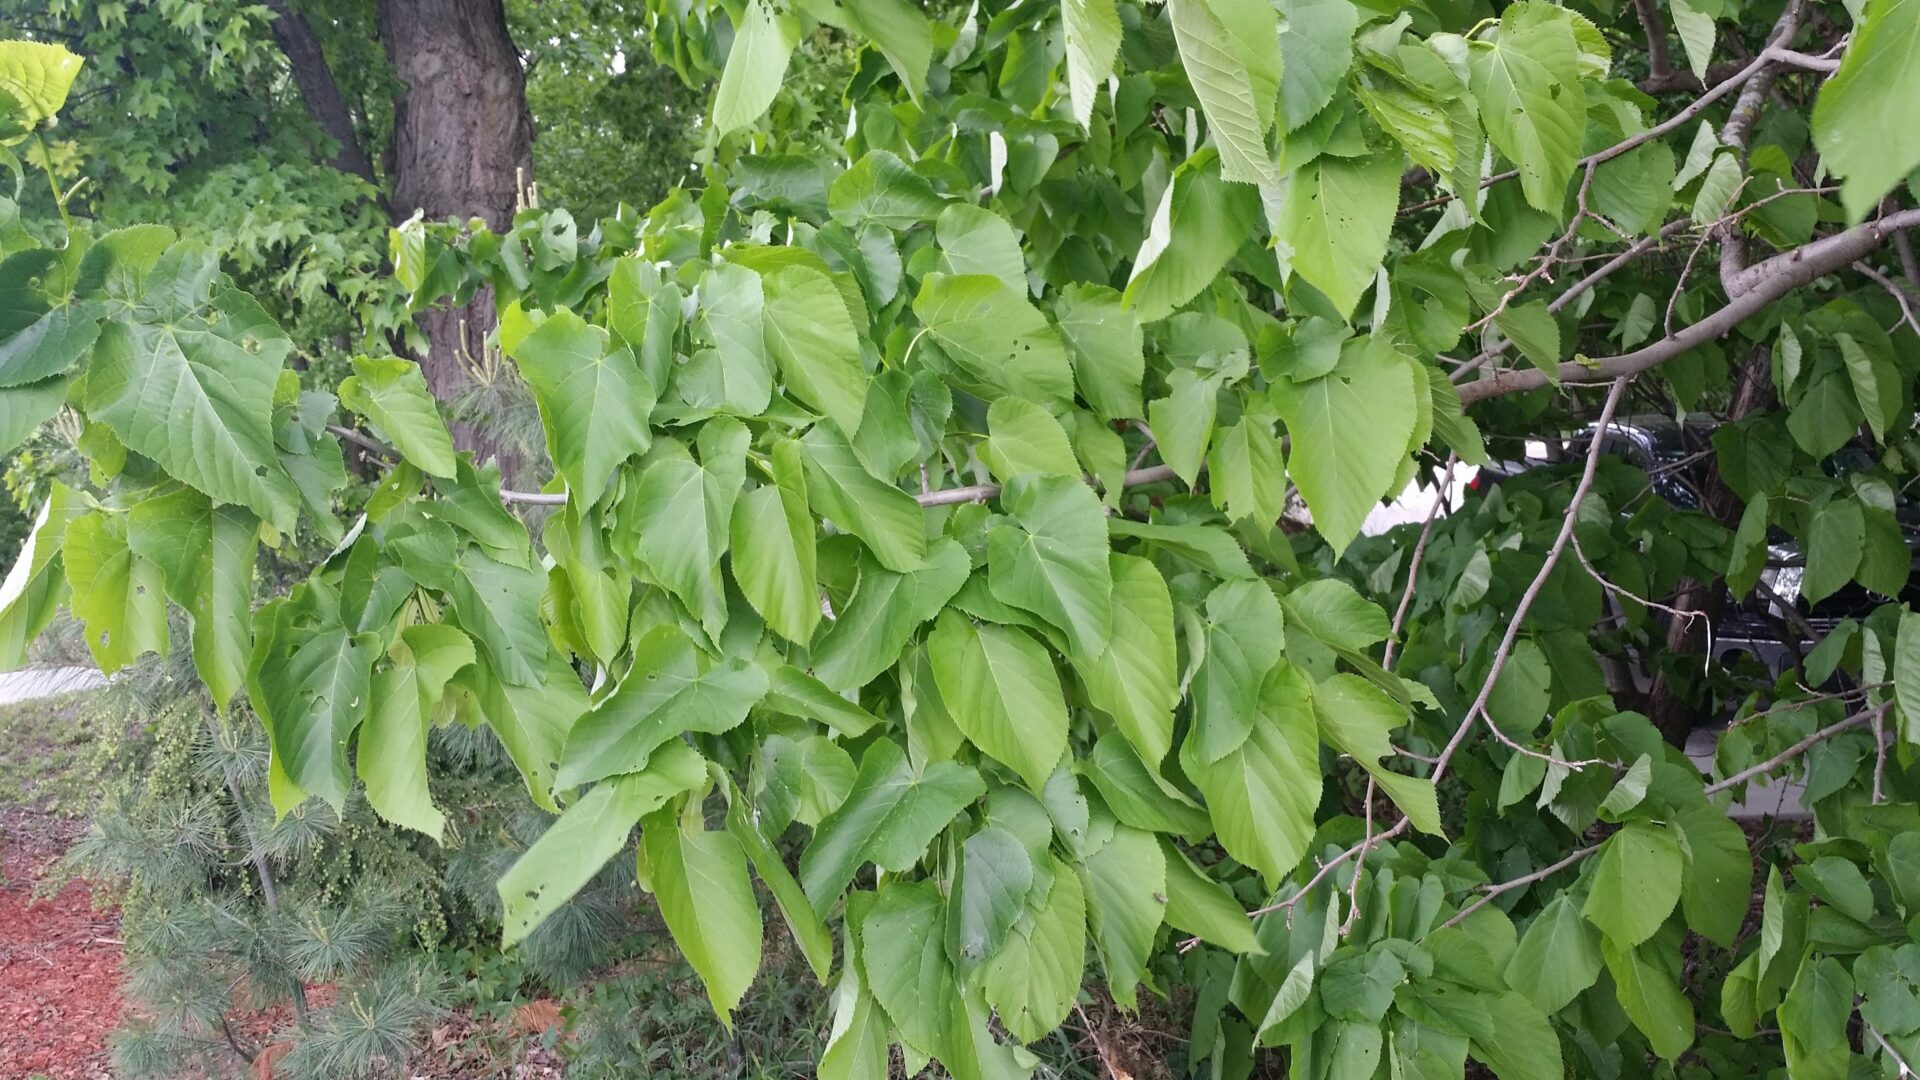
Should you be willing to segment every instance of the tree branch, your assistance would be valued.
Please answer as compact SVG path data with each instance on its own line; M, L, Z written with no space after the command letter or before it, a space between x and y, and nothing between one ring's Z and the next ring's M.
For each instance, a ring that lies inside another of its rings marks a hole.
M1705 794L1710 796L1767 773L1778 767L1791 761L1834 734L1875 721L1891 709L1891 702L1886 702L1816 731L1773 757L1742 770L1722 780L1705 787Z
M370 160L360 144L351 113L326 60L320 43L302 14L292 9L286 0L263 0L274 15L272 29L276 41L287 58L306 111L320 129L339 146L330 164L340 171L356 175L373 184L376 179Z
M1896 230L1920 225L1920 210L1907 210L1879 218L1765 260L1741 272L1738 279L1744 286L1739 296L1708 317L1633 352L1594 361L1570 361L1560 365L1558 373L1563 384L1592 384L1640 373L1732 331L1740 323L1791 292L1828 273L1841 269L1879 247ZM1459 387L1463 404L1550 385L1543 370L1504 371Z

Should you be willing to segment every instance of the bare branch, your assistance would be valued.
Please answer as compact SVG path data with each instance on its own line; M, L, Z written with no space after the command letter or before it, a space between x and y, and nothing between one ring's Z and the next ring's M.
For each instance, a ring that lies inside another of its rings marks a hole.
M1515 879L1488 887L1483 895L1441 924L1441 928L1451 927L1463 921L1504 893L1538 882L1575 864L1599 850L1602 844L1595 844L1577 849L1557 862Z
M1710 796L1770 772L1774 769L1795 759L1834 734L1875 721L1886 713L1892 705L1888 702L1855 714L1815 732L1771 758L1742 770L1722 780L1706 786L1705 793Z
M1563 383L1585 385L1638 374L1707 342L1720 338L1776 300L1826 274L1845 267L1879 247L1897 230L1920 225L1920 210L1905 210L1812 242L1766 260L1742 272L1739 279L1747 286L1737 298L1702 320L1632 352L1604 359L1561 363L1558 373ZM1463 404L1550 385L1545 373L1536 369L1505 371L1459 386Z

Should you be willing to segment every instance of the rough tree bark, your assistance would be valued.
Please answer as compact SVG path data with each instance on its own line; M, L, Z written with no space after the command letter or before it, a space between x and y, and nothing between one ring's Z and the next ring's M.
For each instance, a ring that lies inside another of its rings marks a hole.
M521 181L531 169L532 123L526 100L524 68L506 23L503 0L380 0L377 11L381 41L403 87L396 99L391 164L391 214L397 223L421 211L429 220L479 217L492 229L503 232L512 222ZM425 312L417 319L430 344L421 361L430 390L443 401L453 400L470 382L467 355L477 350L494 324L492 294L483 290L466 308ZM455 441L483 458L497 455L499 448L478 429L455 424Z
M304 16L290 7L286 0L266 0L266 6L275 14L272 29L277 43L288 59L292 75L307 113L321 130L337 144L338 149L331 163L338 170L375 182L372 164L359 140L352 114L325 58L321 45Z

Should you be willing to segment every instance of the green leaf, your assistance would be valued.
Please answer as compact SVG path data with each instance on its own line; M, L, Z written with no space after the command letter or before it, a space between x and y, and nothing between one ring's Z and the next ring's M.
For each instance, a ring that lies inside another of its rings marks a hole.
M1226 183L1215 166L1217 154L1205 149L1178 167L1149 223L1148 231L1135 257L1123 299L1143 324L1162 320L1210 286L1253 231L1260 214L1260 199L1254 188Z
M1884 442L1887 431L1894 430L1903 406L1902 377L1892 358L1892 350L1882 341L1877 348L1860 342L1851 334L1836 334L1833 339L1839 349L1861 411L1876 440Z
M782 85L791 55L800 37L800 24L790 15L775 12L764 0L748 0L742 19L737 26L713 104L713 122L716 135L722 137L757 120L766 111Z
M1864 551L1865 526L1861 504L1850 498L1832 499L1814 511L1807 533L1807 562L1803 584L1803 594L1808 603L1816 603L1836 592L1852 578L1858 567Z
M1373 778L1417 828L1432 835L1444 835L1432 781L1390 772L1380 762L1393 753L1388 733L1407 722L1407 709L1361 675L1339 674L1321 682L1313 691L1313 709L1322 738L1332 747L1353 757Z
M834 180L829 190L829 203L833 218L852 227L872 223L888 229L903 230L921 222L934 220L946 204L925 178L916 173L897 156L885 150L872 150Z
M1683 879L1683 862L1679 844L1668 830L1642 821L1631 821L1604 842L1583 912L1617 946L1627 950L1647 940L1663 924L1680 899Z
M1522 0L1503 11L1494 41L1470 41L1470 85L1489 139L1518 169L1527 201L1542 212L1559 217L1586 126L1586 95L1582 81L1579 48L1567 10L1536 0Z
M1069 95L1074 119L1084 128L1089 125L1099 88L1112 74L1122 35L1122 25L1114 0L1062 0L1062 11L1065 33Z
M1001 493L1000 502L1019 526L995 526L987 535L989 589L1000 601L1032 612L1066 633L1073 653L1090 659L1105 653L1111 630L1113 582L1108 562L1110 547L1103 533L1105 516L1092 489L1077 478L1025 474L1011 478Z
M1739 158L1733 151L1716 153L1696 192L1691 217L1695 224L1705 227L1711 225L1725 214L1742 183L1742 170Z
M355 357L352 363L354 373L339 384L340 403L373 424L406 460L430 475L451 478L456 474L454 447L418 364L393 357L379 358Z
M774 373L768 292L763 277L744 266L724 262L706 270L695 293L700 309L699 325L712 348L698 348L673 377L674 388L681 400L695 410L709 410L741 416L757 416L764 412L772 401ZM658 367L646 366L657 384L666 381L668 368L664 360Z
M634 824L707 778L706 762L688 746L676 743L656 755L645 771L618 776L594 786L553 823L500 877L495 885L502 903L502 948L508 948L525 939L550 915L580 890L610 860L625 848Z
M11 331L0 343L0 387L14 388L36 384L66 373L92 348L100 332L102 308L97 302L68 302L49 307L39 290L30 288L0 288L0 309L4 309L4 329Z
M634 665L615 691L576 723L567 739L558 775L561 788L645 768L653 753L686 731L718 734L736 727L768 691L768 674L752 661L736 658L710 663L684 631L671 624L657 627L633 643Z
M975 769L951 762L936 763L916 771L898 744L882 737L866 750L857 778L845 801L821 823L800 859L800 881L815 905L826 906L847 887L863 864L871 861L887 871L902 872L914 866L940 831L985 792L985 785Z
M948 272L957 275L987 275L997 277L1013 290L1025 291L1028 286L1019 238L1006 218L990 210L964 203L953 203L942 211L936 223L936 235Z
M1374 279L1384 256L1397 209L1403 155L1394 151L1354 158L1320 157L1297 173L1287 185L1276 230L1277 240L1291 250L1289 261L1294 271L1323 293L1343 317L1349 315Z
M800 947L817 979L825 984L832 966L833 952L831 936L814 907L788 868L781 854L754 823L752 805L737 789L728 785L729 807L726 824L727 832L737 842L772 895L796 942Z
M1167 902L1167 873L1162 850L1152 834L1118 824L1112 837L1099 849L1087 855L1081 867L1090 933L1100 956L1110 995L1125 1008L1137 1009L1136 987L1144 975Z
M1185 71L1209 123L1210 131L1221 158L1223 180L1272 185L1279 179L1264 137L1272 122L1272 90L1277 88L1280 66L1271 7L1242 5L1245 10L1265 10L1265 42L1272 47L1271 70L1255 71L1246 63L1252 42L1233 35L1213 8L1213 0L1169 0L1170 23ZM1257 98L1262 86L1268 89L1266 114L1263 119Z
M1856 988L1850 974L1837 958L1809 956L1802 964L1777 1012L1789 1075L1796 1078L1809 1077L1818 1080L1837 1080L1850 1074L1847 1065L1853 1060L1847 1031L1852 1014Z
M475 662L474 644L460 630L442 623L407 626L387 652L392 663L374 672L371 688L371 704L358 742L356 765L370 804L383 819L442 840L445 816L434 805L428 787L427 738L434 712L455 672Z
M1349 342L1334 372L1304 384L1282 383L1275 386L1274 397L1292 438L1289 473L1312 512L1319 530L1337 556L1357 534L1368 512L1393 487L1417 418L1416 390L1413 368L1377 338Z
M1285 511L1287 490L1282 446L1273 433L1273 414L1263 401L1251 402L1238 423L1217 432L1207 459L1214 504L1234 520L1249 518L1261 525L1275 524Z
M863 560L859 582L844 609L813 646L811 657L815 676L826 686L841 691L856 691L896 663L916 628L939 614L967 580L972 570L966 551L954 540L942 537L929 548L925 567L908 574L898 574Z
M346 746L368 710L372 669L380 641L374 633L351 634L338 620L337 599L322 586L311 582L294 600L274 601L256 612L253 650L248 669L249 695L266 728L271 746L275 810L282 815L308 795L318 796L340 811L351 789ZM67 558L72 565L74 528L70 528Z
M544 677L536 686L511 685L494 674L484 656L459 677L478 703L482 715L523 777L534 804L550 812L559 812L555 791L558 767L569 732L590 706L584 687L560 650L550 650L545 658Z
M866 470L843 437L817 424L800 439L806 452L810 499L816 512L842 530L860 538L883 566L899 574L919 570L928 551L923 511L915 500L899 488L877 479Z
M952 275L934 272L926 276L912 306L928 337L972 379L995 392L1023 397L1044 405L1063 408L1071 404L1073 393L1072 373L1061 337L1024 295L995 276L983 274Z
M1656 943L1635 947L1622 946L1610 938L1602 942L1601 947L1621 1007L1660 1057L1675 1060L1692 1045L1695 1030L1692 1004L1677 985L1674 975L1655 962L1654 951L1661 947Z
M887 1080L890 1061L889 1031L887 1021L866 985L858 933L865 911L850 905L843 926L843 963L840 977L833 993L833 1020L819 1064L818 1075L822 1080Z
M932 30L928 16L904 0L852 0L841 7L850 29L867 37L881 51L916 101L923 95L932 54Z
M1090 661L1073 659L1091 705L1108 714L1142 759L1157 767L1172 749L1173 709L1180 697L1171 599L1164 579L1149 560L1116 554L1109 557L1112 586L1112 620L1106 650Z
M885 882L860 925L861 959L874 999L881 1005L907 1045L923 1054L945 1053L950 1041L946 1031L951 1013L956 1009L959 985L946 954L941 926L943 902L934 882Z
M1070 351L1073 370L1082 397L1103 420L1136 418L1142 415L1141 388L1144 375L1143 334L1134 312L1124 307L1120 293L1104 286L1077 283L1064 288L1055 306L1056 324Z
M563 309L556 312L512 349L512 355L538 404L554 464L573 494L588 506L596 505L607 489L615 469L628 458L646 452L651 441L647 422L656 401L656 388L642 372L629 348L611 348L607 332Z
M1705 802L1690 802L1670 819L1685 860L1685 876L1681 899L1686 921L1697 933L1725 947L1731 947L1746 917L1752 893L1753 862L1743 830L1724 813Z
M1163 779L1137 756L1120 734L1111 732L1101 736L1078 768L1091 780L1116 818L1134 828L1198 838L1211 832L1210 818L1191 799Z
M1499 1080L1563 1080L1566 1074L1562 1059L1559 1036L1547 1018L1525 998L1516 993L1509 992L1490 999L1487 1011L1495 1027L1495 1038L1489 1042L1473 1041L1470 1049L1475 1058L1487 1064Z
M282 335L233 341L194 316L173 323L149 324L113 319L102 328L86 378L86 412L108 425L129 449L151 459L169 474L219 501L243 505L284 532L293 529L300 498L276 451L272 431L273 396L289 341Z
M1201 375L1191 369L1178 368L1168 377L1169 395L1150 403L1148 416L1160 455L1182 480L1191 486L1196 481L1205 458L1216 417L1220 379Z
M1281 37L1282 67L1280 87L1282 126L1289 134L1309 122L1330 103L1344 81L1353 59L1352 39L1360 21L1360 11L1348 0L1282 0L1278 6L1284 18Z
M88 501L79 493L56 480L52 483L15 560L0 587L0 666L13 671L26 664L28 645L38 637L55 615L57 607L68 599L69 589L62 557L63 536L69 523L88 512Z
M664 440L653 449L635 492L619 504L623 530L635 546L637 555L654 577L686 606L711 636L717 636L728 618L721 576L721 560L729 545L734 504L744 486L748 431L732 421L709 421L700 431L701 460L697 462L681 445Z
M732 570L742 594L773 630L797 644L807 644L822 616L816 569L815 526L810 513L804 465L798 443L786 439L775 446L771 456L772 482L742 495L734 510L731 523Z
M152 497L137 504L128 516L127 544L136 556L160 568L167 596L191 616L194 664L217 709L223 709L244 686L251 645L251 618L258 523L246 510L232 506L214 507L205 496L187 488L168 495ZM76 565L70 554L66 565Z
M1056 1029L1072 1008L1082 980L1086 943L1086 898L1079 876L1057 857L1052 860L1052 885L1042 905L1033 905L1011 933L1003 949L982 968L982 985L985 997L1009 1032L1024 1042L1035 1042Z
M1047 651L1023 630L991 624L976 624L951 608L943 614L927 642L935 681L956 725L979 749L1012 768L1038 794L1066 750L1068 720L1062 691Z
M1533 1002L1545 1014L1557 1013L1597 981L1603 964L1600 935L1580 913L1570 898L1563 894L1554 898L1529 925L1505 970L1507 985Z
M1735 596L1745 596L1752 591L1764 567L1767 555L1766 536L1770 512L1768 497L1764 492L1760 492L1747 502L1732 541L1726 578L1728 586Z
M1337 578L1328 577L1305 582L1280 599L1289 626L1297 626L1328 646L1363 651L1389 637L1392 627L1385 611L1361 596L1352 586Z
M1019 474L1038 473L1068 477L1080 487L1072 446L1066 432L1057 420L1042 407L1022 398L1002 397L991 403L987 418L989 437L979 450L982 459L1003 484Z
M543 685L550 648L538 608L546 580L543 573L496 560L474 545L467 545L458 553L450 595L458 624L473 637L501 680L516 686Z
M1691 70L1696 77L1705 80L1711 59L1715 36L1714 18L1711 11L1705 10L1686 0L1671 0L1670 7L1676 32L1680 38Z
M949 953L965 970L998 953L1025 906L1034 884L1034 865L1026 849L1014 835L991 824L970 835L964 843L958 873L949 898L948 919Z
M0 41L0 90L4 90L21 109L26 126L33 127L57 114L66 101L69 91L83 64L83 59L62 45L22 40Z
M129 545L129 522L98 509L66 524L60 547L74 615L83 625L86 644L104 674L111 674L148 652L164 654L169 648L163 573L157 564L136 554Z
M1258 720L1241 746L1214 762L1205 764L1193 753L1191 740L1182 748L1181 763L1206 800L1219 841L1234 858L1259 872L1270 888L1276 885L1300 860L1313 833L1322 782L1317 731L1304 677L1289 665L1279 665L1263 689Z
M1284 649L1284 624L1281 606L1265 583L1258 581L1228 581L1213 588L1205 602L1205 652L1192 682L1193 728L1185 746L1203 762L1215 762L1239 746L1255 726L1264 696L1280 689L1265 686ZM1288 681L1284 689L1300 691L1299 704L1305 704L1304 682Z
M1901 731L1904 741L1920 743L1920 616L1910 611L1902 611L1899 618L1893 658L1890 667L1893 684L1893 695L1902 718Z
M1787 424L1795 443L1815 459L1824 459L1851 441L1863 418L1855 404L1847 382L1836 372L1830 372L1813 380L1791 409Z
M1162 839L1167 890L1164 917L1169 925L1192 934L1209 943L1236 953L1260 954L1264 952L1254 932L1253 924L1232 894L1225 886L1209 878L1169 841Z
M69 380L66 376L56 376L37 383L0 388L0 448L0 452L11 454L47 421L59 413L68 396Z
M1863 5L1838 70L1822 85L1811 115L1813 138L1825 170L1844 178L1841 199L1851 222L1861 222L1888 192L1920 164L1920 135L1905 112L1920 95L1920 4L1909 0L1870 0Z
M1534 367L1547 374L1549 382L1559 385L1559 367L1561 348L1559 325L1550 313L1546 301L1532 301L1527 303L1511 305L1494 317L1494 325Z
M642 839L643 881L652 892L676 945L705 985L708 997L727 1029L732 1031L732 1015L755 978L760 963L763 924L748 874L744 852L735 838L724 831L684 832L671 809L662 809L645 820Z
M766 277L766 343L785 377L787 389L803 402L825 414L848 438L858 431L865 408L868 378L861 361L860 345L847 305L833 281L823 273L804 266L790 266Z

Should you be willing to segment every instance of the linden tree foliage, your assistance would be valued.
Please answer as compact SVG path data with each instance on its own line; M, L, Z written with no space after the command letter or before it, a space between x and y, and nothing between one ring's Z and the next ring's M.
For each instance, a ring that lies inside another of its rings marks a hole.
M556 823L500 881L507 944L520 940L641 831L637 874L724 1021L753 989L767 925L779 922L833 993L823 1076L878 1077L935 1060L954 1077L1021 1076L1087 993L1192 1004L1187 1065L1242 1076L1261 1052L1301 1077L1463 1077L1469 1057L1504 1080L1581 1075L1899 1075L1919 1051L1920 617L1908 609L1915 403L1912 86L1920 4L1856 3L1381 5L1340 0L1051 0L924 7L897 0L677 1L648 9L654 55L710 97L700 175L651 209L580 225L562 210L527 209L504 234L415 220L393 235L393 276L414 309L491 292L500 320L486 345L518 368L539 407L554 477L541 492L502 491L497 469L459 453L409 362L363 356L334 394L299 387L284 334L202 245L161 228L27 220L0 202L0 403L11 445L49 419L77 426L92 468L85 488L56 485L0 595L1 637L13 662L64 606L107 672L168 646L169 608L182 610L213 706L255 714L270 737L275 807L365 794L386 819L437 837L446 825L423 766L430 724L490 729ZM1783 637L1806 647L1778 674L1689 652L1688 626L1791 568L1809 601L1857 591L1855 617ZM1521 458L1530 439L1560 457L1384 536L1366 519L1411 481ZM40 134L78 69L59 46L0 45L10 146ZM1725 811L1752 779L1797 774L1814 821L1800 844L1755 846ZM1641 461L1577 432L1630 414L1707 417L1703 447L1678 464ZM287 594L255 597L254 566L311 536L328 551ZM1731 717L1704 776L1662 713L1673 704ZM390 455L370 493L348 490L339 432Z

